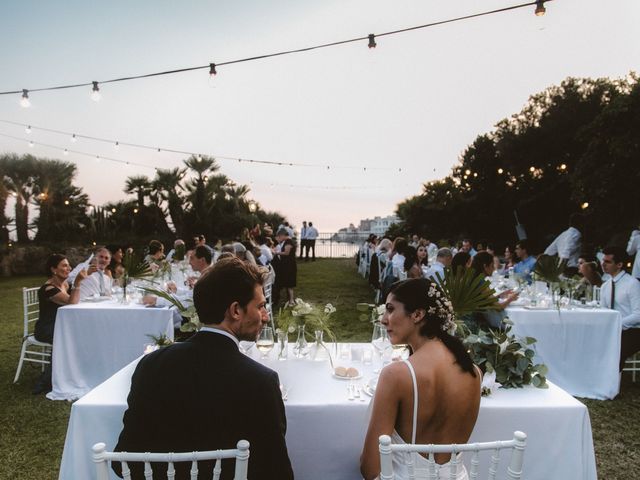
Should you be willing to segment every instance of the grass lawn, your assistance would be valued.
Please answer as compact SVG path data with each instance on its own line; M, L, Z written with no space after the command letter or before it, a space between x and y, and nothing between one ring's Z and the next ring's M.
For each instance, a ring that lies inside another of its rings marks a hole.
M31 396L31 389L40 372L37 368L29 364L25 365L18 385L12 383L18 358L22 333L22 302L21 287L26 286L38 286L44 281L44 277L20 277L0 280L0 399L0 479L26 480L57 479L70 409L70 403L49 401L43 395ZM599 478L609 480L630 480L640 478L640 410L640 381L634 385L626 375L622 387L622 394L614 401L583 400L589 409L593 430ZM296 296L313 303L332 303L338 308L333 318L333 330L341 341L370 341L371 328L367 322L360 322L355 307L356 303L372 301L372 291L357 273L352 259L339 260L322 260L298 264L298 287L295 291ZM542 459L528 459L524 461L545 461Z

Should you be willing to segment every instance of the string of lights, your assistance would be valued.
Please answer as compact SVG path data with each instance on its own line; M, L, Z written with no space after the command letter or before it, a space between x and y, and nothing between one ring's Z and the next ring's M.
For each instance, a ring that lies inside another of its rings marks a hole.
M29 141L29 147L33 148L39 146L54 149L58 151L62 151L64 155L74 154L93 159L98 162L105 161L118 163L127 167L134 166L149 169L157 172L159 168L147 164L119 159L108 156L93 154L79 150L66 148L42 142ZM251 180L248 184L252 185L257 184L269 186L271 188L277 187L324 190L372 190L384 188L388 188L388 186L378 185L364 185L336 186L306 185L270 182L263 182ZM0 136L20 141L25 141L22 138L0 132Z
M153 146L137 143L121 142L116 140L42 127L35 126L13 121L0 119L1 124L2 123L23 127L26 134L30 134L34 130L38 130L61 135L69 137L70 141L75 143L79 139L84 139L111 144L117 151L121 146L125 146L153 151L159 153L164 152L189 156L202 157L201 153L164 147ZM346 169L368 171L388 171L403 172L401 167L369 167L349 165L315 164L296 162L283 162L253 159L242 157L237 157L218 155L212 155L212 157L223 160L268 165L274 166L307 167L320 168L328 170L335 169Z
M301 48L254 56L205 65L189 67L138 75L134 75L100 81L93 81L64 85L25 89L27 88L0 92L0 95L22 94L20 104L25 108L30 106L29 93L77 88L91 86L91 98L95 101L99 101L101 96L99 85L175 74L205 69L209 69L209 75L212 77L218 74L218 67L300 53L363 41L367 41L369 50L377 46L376 38L384 37L447 24L515 10L535 5L535 15L540 16L546 12L544 4L553 0L536 0L525 3L501 8L429 23L376 34L372 33L364 36Z

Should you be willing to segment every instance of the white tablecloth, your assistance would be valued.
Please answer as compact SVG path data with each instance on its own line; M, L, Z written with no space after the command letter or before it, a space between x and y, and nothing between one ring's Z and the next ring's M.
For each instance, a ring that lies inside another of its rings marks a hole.
M80 397L140 356L144 349L144 345L153 342L147 335L157 336L164 334L173 340L173 327L172 312L165 308L146 308L141 305L122 305L112 301L98 303L82 303L58 308L53 342L52 391L46 396L53 400L72 400Z
M621 317L618 311L603 309L589 309L559 310L555 309L533 310L517 307L511 307L506 310L508 316L514 323L512 331L515 335L534 337L539 341L534 345L536 352L535 362L546 364L549 368L548 378L553 382L574 396L598 399L612 399L618 394L620 384L619 365L621 334Z
M296 478L304 480L322 479L349 480L361 479L359 471L359 459L366 430L369 399L348 401L347 396L347 381L331 378L327 364L289 358L285 363L272 360L266 363L279 372L282 383L290 389L285 405L288 425L287 444ZM517 390L499 390L491 396L482 399L480 413L471 441L487 441L512 438L513 430L523 430L528 436L524 465L525 479L596 480L595 460L590 422L587 407L554 385L545 390L531 387ZM94 466L91 459L91 446L98 441L104 441L109 449L114 447L122 427L122 417L126 407L126 399L130 386L130 379L136 365L136 360L73 405L67 433L59 478L63 480L86 480L95 478ZM371 376L372 367L357 365L364 373L363 382ZM488 468L486 458L483 467Z

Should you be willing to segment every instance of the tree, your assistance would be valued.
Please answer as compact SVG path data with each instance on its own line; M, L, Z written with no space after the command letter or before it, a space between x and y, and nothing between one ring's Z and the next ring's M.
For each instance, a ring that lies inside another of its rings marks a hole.
M127 178L125 186L124 192L128 194L134 194L137 196L137 200L138 208L140 209L144 208L145 204L144 201L146 196L148 196L151 188L151 184L147 176L140 175L138 176L132 176Z
M187 170L177 167L171 170L157 169L156 174L156 178L152 181L153 190L157 191L160 198L167 203L168 211L175 231L178 236L182 236L185 234L184 229L184 211L183 209L184 199L181 193L184 189L181 182Z
M33 196L34 176L36 169L36 159L30 155L25 155L21 157L15 154L10 154L5 157L6 165L5 177L7 181L6 185L8 189L15 197L15 217L17 241L21 243L25 243L29 242L29 215L28 206Z

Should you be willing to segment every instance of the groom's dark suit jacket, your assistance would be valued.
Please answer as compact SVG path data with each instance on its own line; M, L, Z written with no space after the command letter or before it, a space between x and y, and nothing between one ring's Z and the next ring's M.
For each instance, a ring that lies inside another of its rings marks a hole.
M123 419L124 426L115 450L134 452L186 452L236 448L237 441L244 439L250 442L248 478L252 480L285 480L294 478L285 443L286 420L277 373L242 354L233 340L221 334L210 332L199 332L188 340L159 350L142 358L133 374L127 409ZM234 460L223 462L222 479L232 479L234 471ZM211 478L212 464L201 464L199 478ZM188 478L190 463L186 462L176 478ZM154 478L166 478L166 463L161 470L154 467ZM141 464L136 469L134 478L143 478ZM120 463L114 462L113 469L120 475Z

